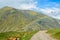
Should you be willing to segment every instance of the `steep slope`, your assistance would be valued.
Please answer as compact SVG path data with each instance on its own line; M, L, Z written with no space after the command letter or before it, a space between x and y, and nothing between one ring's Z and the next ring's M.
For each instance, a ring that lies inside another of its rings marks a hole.
M1 9L0 12L0 32L13 31L19 31L24 30L22 28L29 24L31 22L41 17L43 17L45 16L41 14L37 14L36 12L29 10L20 10L9 7L5 7ZM43 16L40 16L41 15Z
M52 18L37 12L30 10L22 10L16 9L9 7L5 7L1 9L0 10L0 32L4 32L13 31L21 31L19 32L24 31L30 31L35 30L33 31L37 30L46 29L55 28L59 28L60 24L54 19Z
M33 31L38 30L44 30L49 29L60 28L60 25L56 19L46 16L42 18L40 18L32 22L27 26L24 28L27 32L28 29L28 31L35 30Z

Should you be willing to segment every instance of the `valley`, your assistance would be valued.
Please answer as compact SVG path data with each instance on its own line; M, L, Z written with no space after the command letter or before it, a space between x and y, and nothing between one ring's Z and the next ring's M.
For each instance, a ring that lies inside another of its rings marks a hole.
M44 40L44 39L42 39L43 38L45 37L46 39L45 40L48 40L48 38L49 38L49 40L53 40L53 38L51 38L50 36L47 36L47 34L41 30L58 29L60 28L60 25L59 22L60 22L60 20L52 18L53 18L44 14L42 14L41 12L37 12L32 10L19 10L19 9L16 9L11 7L4 7L0 9L0 40L8 40L9 37L16 37L16 36L19 37L20 40L30 40L31 37L33 37L33 35L35 35L37 32L40 32L38 34L39 35L39 38L35 40L38 40L39 39L39 40ZM49 32L47 32L49 34L50 31ZM41 38L41 39L39 39L39 38ZM32 40L34 40L33 38ZM60 32L58 33L59 34ZM40 33L42 33L40 34ZM40 37L40 36L42 36ZM47 37L49 37L47 38ZM41 35L42 34L42 35ZM44 35L43 34L44 34ZM44 36L45 35L45 36ZM43 36L44 36L44 37ZM46 37L45 37L46 36ZM59 36L60 37L60 36Z

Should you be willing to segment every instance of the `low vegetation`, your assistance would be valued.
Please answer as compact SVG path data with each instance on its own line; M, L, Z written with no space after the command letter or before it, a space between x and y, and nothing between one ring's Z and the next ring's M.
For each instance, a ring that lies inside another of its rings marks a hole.
M59 40L60 40L60 29L51 29L50 31L49 29L47 33L50 33L52 36L53 37Z
M21 10L9 7L3 7L5 8L1 8L0 11L0 40L6 40L10 37L13 36L11 37L16 37L18 35L20 39L21 40L29 40L33 34L35 34L36 31L48 29L56 28L60 28L60 24L58 22L60 22L60 20L58 21L58 20L51 17L45 15L40 12L36 12L32 10ZM27 33L27 31L28 31L28 32ZM30 32L29 33L29 31L30 31Z
M38 31L34 31L32 32L8 32L0 33L0 40L8 40L10 36L11 37L18 37L19 39L20 40L29 40L33 35L34 34Z
M5 8L1 8L0 11L0 32L5 32L9 31L7 32L12 31L21 31L19 32L24 31L32 31L44 29L59 28L60 26L60 24L57 22L60 22L55 19L45 15L40 12L36 12L32 10L21 10L9 7L3 7Z

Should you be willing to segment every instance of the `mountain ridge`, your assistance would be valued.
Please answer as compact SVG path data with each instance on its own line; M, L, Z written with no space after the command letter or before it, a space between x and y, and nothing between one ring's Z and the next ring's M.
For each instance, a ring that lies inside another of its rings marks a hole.
M40 13L38 12L32 11L32 10L19 10L19 9L11 8L11 7L5 7L5 8L0 9L0 29L1 31L0 32L7 32L7 31L35 31L35 30L41 30L41 29L44 30L44 29L59 28L60 24L56 22L56 19L50 17L48 16ZM26 27L26 25L29 25ZM36 19L37 21L35 21ZM34 21L35 21L35 22ZM56 27L57 26L57 27Z

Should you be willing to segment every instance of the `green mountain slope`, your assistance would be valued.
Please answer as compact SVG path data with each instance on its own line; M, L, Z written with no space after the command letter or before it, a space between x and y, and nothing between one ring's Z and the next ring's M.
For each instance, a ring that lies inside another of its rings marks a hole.
M24 30L22 28L29 24L31 22L39 18L39 17L43 17L44 15L41 16L35 12L28 10L29 11L25 10L20 10L9 7L5 7L1 9L0 12L0 32L13 31L19 31Z
M60 28L60 20L55 19L41 13L33 11L34 10L21 10L9 7L3 7L5 8L1 8L0 11L0 40L8 40L9 37L19 37L20 40L29 40L36 32L40 30L51 29L56 28ZM59 36L59 33L58 34Z
M37 31L27 32L15 32L17 31L13 32L12 31L8 32L0 33L0 40L7 40L11 37L14 38L18 37L19 39L20 40L29 40L36 32Z
M30 29L31 30L42 30L49 29L60 28L60 24L56 21L57 20L49 17L43 17L45 18L41 18L31 23L26 27L24 28L26 31Z
M60 28L58 29L53 29L47 30L49 31L46 33L52 34L50 35L58 40L60 40Z
M54 19L52 18L37 12L30 10L22 10L16 9L9 7L3 7L5 8L1 8L0 11L0 32L4 32L13 31L21 31L19 32L24 31L30 31L35 30L33 31L43 29L55 28L59 28L60 24Z

